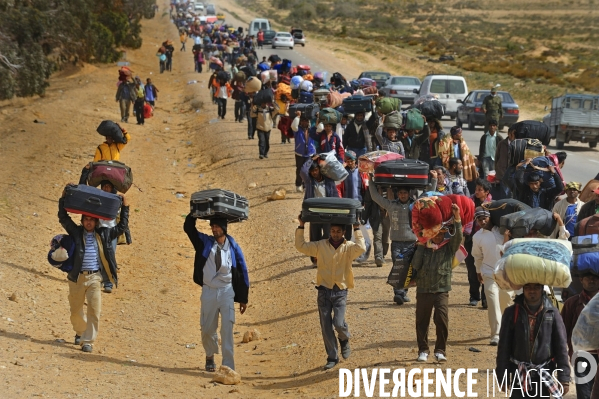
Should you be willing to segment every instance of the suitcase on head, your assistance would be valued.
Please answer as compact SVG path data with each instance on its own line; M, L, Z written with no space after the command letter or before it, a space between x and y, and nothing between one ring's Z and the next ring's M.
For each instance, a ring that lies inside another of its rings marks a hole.
M315 198L305 199L302 204L302 221L313 223L350 225L358 223L361 219L362 205L358 200L347 198L334 198Z
M133 179L131 169L123 163L118 161L101 161L92 163L88 176L88 185L91 186L96 187L101 184L102 181L106 180L110 181L119 192L126 193L133 183Z
M515 130L515 135L516 139L536 139L540 141L545 146L549 145L551 139L549 127L545 123L537 121L529 120L521 121L516 123L511 126L510 130Z
M249 203L247 198L230 191L219 189L211 189L193 193L190 200L190 212L193 217L207 220L215 218L223 218L227 219L229 223L239 222L248 219L249 215Z
M507 198L509 199L504 199L490 202L482 205L482 207L488 210L490 214L491 223L495 226L500 226L501 217L517 212L526 210L531 209L528 205L521 202L515 199Z
M344 113L354 114L360 112L364 113L372 111L372 98L365 96L355 95L343 99L343 104Z
M557 223L553 217L553 213L543 208L533 208L506 215L500 218L500 233L504 234L506 230L510 230L512 238L522 238L529 234L532 229L536 230L541 234L545 236L550 236L553 232L557 224Z
M428 186L429 164L426 162L410 159L399 160L382 162L375 170L374 175L374 180L377 185L388 186L404 186L414 188L422 188Z
M73 213L80 214L106 220L116 219L122 201L120 196L111 193L105 192L97 188L86 185L70 185L65 188L66 194L64 200L64 207L66 211Z
M307 104L297 103L295 104L291 104L288 109L288 113L291 118L296 118L296 112L299 111L304 115L305 115L310 119L315 119L317 114L320 110L319 105L315 103Z

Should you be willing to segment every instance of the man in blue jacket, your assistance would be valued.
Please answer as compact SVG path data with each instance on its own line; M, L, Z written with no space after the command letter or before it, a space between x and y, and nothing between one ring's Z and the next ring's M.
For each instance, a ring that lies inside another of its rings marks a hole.
M307 115L303 114L299 111L296 111L295 117L291 125L291 128L294 133L296 169L296 177L295 184L297 192L303 192L302 181L300 171L303 165L316 153L315 142L310 136L308 130L310 126L310 122Z
M234 357L233 326L235 322L235 315L234 302L240 303L240 314L244 313L247 307L249 287L249 278L246 263L242 250L233 238L227 234L227 220L223 218L217 218L209 220L213 236L199 232L195 227L196 219L189 214L186 218L184 225L184 229L196 251L193 278L194 282L202 287L200 321L202 342L206 355L206 371L214 372L216 368L214 354L219 352L218 338L216 332L218 325L218 316L221 315L221 340L223 360L222 364L235 370Z

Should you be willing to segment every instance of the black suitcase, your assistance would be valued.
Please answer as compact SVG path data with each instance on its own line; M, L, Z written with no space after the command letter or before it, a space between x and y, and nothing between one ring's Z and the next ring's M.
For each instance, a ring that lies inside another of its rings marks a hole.
M491 221L494 226L500 226L500 222L502 217L513 213L526 210L531 209L528 205L521 202L515 199L509 198L495 201L481 205L486 209L490 212L490 217Z
M66 187L66 193L64 201L64 207L66 211L73 213L90 216L101 219L108 220L115 219L121 206L122 201L120 196L100 190L98 188L86 185L70 185Z
M352 113L354 114L360 112L366 113L372 111L372 97L367 96L353 95L355 96L348 97L344 99L342 104L344 113Z
M122 130L115 122L108 120L103 120L97 128L97 132L101 135L106 137L110 137L117 143L122 143L127 144L127 139L126 139Z
M311 104L314 102L314 98L312 93L304 91L300 91L299 96L298 102L304 104Z
M527 158L534 158L544 155L543 144L537 139L515 139L510 143L508 155L509 166L515 166L519 163Z
M545 146L549 145L551 139L549 127L545 123L537 121L529 120L521 121L516 123L511 126L510 130L515 130L515 135L516 139L537 139Z
M299 103L291 104L288 109L288 113L291 118L296 118L296 112L299 111L304 115L306 115L310 119L315 119L317 114L320 110L319 104L313 103L309 104Z
M266 88L259 91L254 95L253 100L253 104L260 106L275 102L274 101L274 96L273 92L270 88Z
M556 227L557 223L553 216L552 212L542 208L532 208L500 217L500 233L504 234L506 230L510 230L512 238L522 238L529 234L532 229L536 230L544 236L550 236Z
M223 218L227 219L229 223L238 222L249 219L249 203L247 198L229 191L220 189L211 189L193 193L190 200L190 212L193 217L203 219Z
M404 186L414 188L423 188L428 185L429 163L411 159L404 159L402 160L386 161L381 163L375 170L374 175L374 180L377 185L388 186Z
M327 198L315 198L305 199L302 204L302 218L303 222L351 225L359 223L363 207L358 200L346 198L336 198L331 197Z

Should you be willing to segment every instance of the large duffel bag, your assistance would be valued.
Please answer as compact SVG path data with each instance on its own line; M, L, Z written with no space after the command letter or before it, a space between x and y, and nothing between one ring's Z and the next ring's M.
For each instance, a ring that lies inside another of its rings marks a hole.
M397 111L394 111L384 116L383 125L384 128L394 128L399 131L399 129L401 129L402 122L402 118L401 113Z
M583 273L590 271L598 275L599 276L599 234L591 234L593 235L577 236L572 239L573 254L571 266L571 270L573 277L578 277Z
M327 96L327 105L331 108L336 108L342 105L343 103L343 98L339 92L335 91L330 91Z
M319 116L319 121L323 123L324 124L331 124L335 125L341 121L342 115L341 113L333 108L325 108L320 111Z
M367 153L366 153L358 158L358 168L360 172L367 173L374 173L375 169L382 163L388 161L396 160L400 160L405 159L403 155L388 151L379 150Z
M254 96L253 100L253 104L260 106L266 105L274 102L274 97L273 92L270 88L266 88L257 92Z
M288 109L288 113L291 118L295 118L298 110L302 115L307 116L308 119L312 119L316 118L316 114L319 113L320 109L319 105L316 103L307 104L298 103L294 104L291 104Z
M551 139L549 127L545 123L537 121L529 120L521 121L514 124L510 127L510 130L514 130L516 139L536 139L540 141L545 146L549 145Z
M118 124L112 121L108 120L103 120L97 128L97 132L101 135L107 137L111 137L115 143L122 143L126 144L127 140L124 135L123 131Z
M531 209L528 205L521 202L515 199L503 199L501 200L493 201L489 203L483 204L482 207L488 210L490 214L491 223L495 226L500 226L500 221L502 217L517 212L526 210Z
M390 97L382 97L375 100L376 109L385 115L394 111L400 111L402 102L399 99Z
M596 350L599 346L599 295L595 295L582 310L576 323L575 327L572 332L571 340L574 351L585 351L590 352Z
M443 105L437 100L427 100L414 105L414 107L420 110L421 114L425 116L427 120L432 119L441 119L444 114L444 109Z
M251 76L245 83L244 89L245 93L248 93L257 92L261 89L262 85L262 82L257 77L253 76Z
M350 225L359 223L361 218L361 214L363 207L359 200L347 198L338 198L329 197L325 198L315 198L305 199L302 204L302 221L306 222L315 223L337 224Z
M314 101L313 95L311 92L301 91L300 90L298 102L304 104L312 104Z
M399 160L383 162L375 169L374 175L374 179L377 185L388 186L403 186L415 188L422 188L428 186L429 164L426 162L410 159Z
M371 97L355 95L343 99L342 103L344 111L344 113L353 114L360 113L364 113L372 111L372 101Z
M247 198L230 191L219 189L211 189L193 193L190 200L190 212L193 217L203 219L223 218L227 219L229 223L238 222L249 219L249 203Z
M116 190L123 193L127 192L133 183L133 180L131 168L120 161L104 161L94 162L91 164L87 179L88 185L95 187L101 184L102 181L107 180L112 183Z
M65 188L66 194L64 200L64 207L66 211L73 213L80 214L106 220L111 220L116 218L122 202L121 197L115 194L109 193L88 185L70 185Z
M522 161L528 158L535 158L544 155L544 151L543 144L539 140L535 139L515 139L510 143L508 157L509 166L515 166Z
M588 182L587 183L584 187L579 197L580 200L585 203L591 200L595 200L595 195L594 190L596 190L599 186L599 180L597 180L593 179Z
M599 214L594 215L578 221L575 226L575 230L576 236L583 236L593 234L599 234Z
M532 208L500 217L500 230L501 234L504 234L506 230L510 230L512 238L522 238L527 236L531 230L536 230L541 234L545 236L550 236L553 232L557 223L553 216L552 212L542 208Z
M504 245L502 258L497 263L494 275L495 279L501 289L519 289L526 284L533 283L559 287L568 287L571 283L570 265L572 258L572 247L568 241L562 240L538 239L526 239L522 240L513 240Z
M421 113L419 109L413 108L407 111L405 119L405 130L412 130L419 131L424 128L424 120Z

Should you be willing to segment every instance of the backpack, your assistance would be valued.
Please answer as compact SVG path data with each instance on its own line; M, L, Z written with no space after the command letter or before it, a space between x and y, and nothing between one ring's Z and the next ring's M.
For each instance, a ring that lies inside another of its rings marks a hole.
M406 114L405 129L408 130L414 130L419 131L424 128L424 120L421 113L419 109L413 108L408 110Z
M75 240L69 235L63 234L59 234L52 239L51 244L51 248L49 252L47 257L48 261L52 266L61 270L62 271L67 273L71 271L73 267L75 247ZM68 258L63 261L54 260L53 255L55 251L62 247L67 252Z
M324 124L331 124L335 125L341 121L342 115L341 113L333 108L325 108L320 111L319 116L319 121L323 123Z

